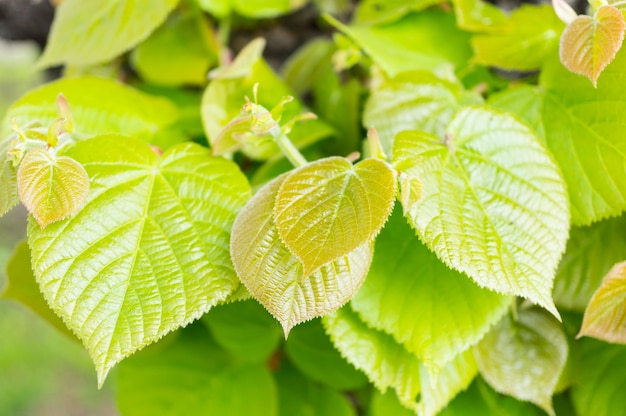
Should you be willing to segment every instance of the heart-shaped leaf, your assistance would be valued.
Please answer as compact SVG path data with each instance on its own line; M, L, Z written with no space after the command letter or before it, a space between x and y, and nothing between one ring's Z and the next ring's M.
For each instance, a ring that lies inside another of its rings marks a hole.
M591 336L608 342L626 344L626 262L622 262L615 265L606 276L601 285L594 294L585 311L583 323L578 337L585 336Z
M488 383L499 392L510 395L520 400L535 403L553 416L552 397L566 362L568 353L568 344L566 336L558 322L540 309L532 308L519 310L517 321L508 314L487 334L474 350L479 371Z
M458 113L449 125L444 140L424 132L401 132L396 138L393 156L395 167L404 174L421 179L423 186L422 195L405 214L422 240L447 265L466 274L480 285L504 294L523 296L539 304L558 316L551 295L555 270L565 248L569 227L569 213L567 195L559 170L533 133L511 116L483 108L465 108Z
M76 214L85 204L89 190L89 178L83 166L75 160L66 156L54 156L48 149L38 148L29 151L21 161L17 174L18 193L21 201L38 222L41 227L45 227L49 224Z
M368 240L349 253L323 265L306 277L303 272L304 266L282 241L274 221L274 211L277 194L287 175L282 175L265 186L251 199L238 216L233 226L231 242L231 254L238 276L252 295L268 309L280 322L287 336L292 327L300 323L336 310L348 301L360 287L369 269L373 253L373 244Z
M367 159L353 166L347 159L339 157L330 157L306 165L288 174L283 180L277 193L274 211L274 220L281 239L303 264L303 274L305 278L321 266L333 260L350 253L359 247L372 241L383 226L393 207L396 190L396 180L394 171L384 162L376 159Z
M137 139L110 134L79 142L66 153L82 163L91 179L91 189L86 206L75 216L42 229L31 220L29 228L29 244L32 250L32 263L38 283L48 303L85 345L95 363L100 385L112 366L137 350L157 340L167 333L196 319L230 294L239 284L230 259L229 250L230 228L236 214L248 198L250 191L247 181L234 163L220 158L213 158L208 149L190 143L174 146L159 158L149 145Z
M561 37L559 53L561 61L566 68L575 73L583 75L590 79L596 87L598 78L606 66L614 59L622 44L626 26L623 14L615 6L605 5L599 8L593 17L587 16L579 16L567 26Z

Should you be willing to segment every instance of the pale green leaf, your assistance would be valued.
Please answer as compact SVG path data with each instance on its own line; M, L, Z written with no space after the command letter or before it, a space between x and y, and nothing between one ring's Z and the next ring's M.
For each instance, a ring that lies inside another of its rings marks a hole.
M260 19L276 17L296 10L306 4L309 0L198 0L199 5L208 12L219 18L228 18L230 14L234 12L242 16L255 19Z
M297 324L331 312L339 308L351 298L361 285L367 273L372 258L373 244L366 242L350 253L324 265L305 278L303 274L303 265L289 250L281 240L274 222L273 213L277 193L286 176L282 175L262 188L248 203L240 213L233 226L231 242L231 255L238 275L251 294L265 306L281 323L286 335Z
M626 207L626 145L622 132L625 127L623 114L626 113L626 97L622 92L625 87L624 76L626 69L626 52L622 51L617 56L613 63L607 67L595 88L585 79L569 72L555 59L542 70L540 83L544 93L544 100L542 112L547 144L563 173L570 195L572 222L579 225L586 225L604 218L619 215Z
M277 193L274 209L274 221L280 237L292 253L301 261L305 278L326 263L349 254L360 246L373 240L385 223L393 208L396 191L396 180L395 173L386 162L375 159L367 159L354 165L343 157L330 157L310 163L291 172L284 178Z
M576 366L577 381L573 384L571 391L572 400L579 415L608 416L622 415L626 406L626 396L623 389L626 384L626 346L620 345L614 345L590 339L584 339L579 344Z
M492 325L498 322L510 304L510 299L479 287L465 276L446 267L417 238L397 207L394 213L377 239L374 259L367 278L351 303L354 310L371 326L390 334L409 351L417 355L428 369L435 374L448 362L472 345L479 341Z
M17 174L18 192L22 203L33 216L42 228L52 223L74 215L84 206L89 192L89 178L83 166L75 160L66 156L55 156L48 149L39 148L28 151L21 162Z
M626 262L622 262L615 265L604 278L601 285L591 299L585 311L582 327L577 337L586 336L591 336L608 342L626 344L626 324L625 320L626 314Z
M216 341L224 348L244 361L259 362L267 360L280 344L282 333L280 326L256 300L246 300L218 306L214 308L202 318L210 329Z
M278 416L277 388L269 370L264 364L239 363L216 345L203 328L195 324L181 332L177 338L172 340L165 339L157 345L152 346L123 362L120 366L116 379L117 404L121 413L126 416L170 416L193 415L258 416Z
M286 355L299 370L310 379L324 384L337 390L353 390L364 386L368 381L365 375L343 359L341 355L330 341L319 319L316 319L294 328L286 342L285 349Z
M145 81L156 84L172 86L195 85L205 85L208 81L208 69L217 62L217 44L213 38L212 29L200 14L192 13L179 13L173 15L147 39L136 47L131 54L131 63Z
M275 375L276 380L279 390L279 395L280 415L301 416L356 416L355 409L346 395L339 392L326 386L320 385L298 373L294 367L288 361L284 361Z
M626 259L626 217L621 217L605 220L587 227L575 227L571 229L566 251L557 271L553 293L554 299L557 306L571 310L583 312L596 289L600 286L602 279L615 263Z
M100 385L112 366L137 350L157 340L167 333L196 319L230 294L239 285L229 255L230 227L237 213L249 196L249 184L233 162L211 157L208 150L196 144L183 144L173 147L160 157L144 142L123 136L109 135L78 142L67 154L83 164L91 180L91 189L86 206L73 218L42 228L30 221L29 238L35 274L46 300L85 345L96 365Z
M559 50L560 59L564 66L572 72L586 76L596 87L598 78L604 69L614 58L621 47L626 27L623 14L615 7L608 5L602 5L595 13L593 17L583 15L579 16L568 25L562 35Z
M496 93L489 96L487 103L489 106L515 114L519 118L528 125L542 142L546 142L542 116L543 96L541 90L535 86L525 85L520 85Z
M292 90L278 77L261 57L265 42L261 39L256 39L246 46L239 54L231 65L212 70L212 80L204 91L201 107L202 119L206 135L212 145L225 127L235 118L240 115L246 97L253 98L253 86L258 83L258 103L269 110L279 103L284 96L295 96ZM312 120L301 123L296 123L289 135L292 142L298 147L304 147L332 134L334 130L321 120ZM254 159L264 160L276 156L280 153L278 148L270 136L264 141L245 145L242 150L246 155ZM281 119L282 125L305 110L304 106L297 98L287 105Z
M393 157L395 167L401 172L420 179L424 185L422 195L405 214L422 240L447 265L468 275L480 285L501 293L526 297L559 316L551 297L554 274L565 247L569 228L569 215L566 191L559 171L550 156L530 130L511 116L483 108L466 108L457 113L448 128L444 139L422 132L402 132L396 138Z
M336 21L331 22L335 27L347 35L367 53L377 65L379 65L388 76L392 77L402 72L414 70L424 70L438 72L449 72L448 67L453 66L456 70L465 67L471 55L471 49L469 45L469 35L457 28L453 14L433 9L417 13L410 14L398 21L391 24L375 26L361 25L354 25L348 26Z
M401 131L408 130L420 130L437 135L443 135L447 125L465 98L460 85L440 79L428 72L422 71L415 71L397 77L385 83L373 91L366 102L363 114L363 124L366 128L375 127L378 133L385 152L390 155L395 135Z
M177 137L167 137L157 141L157 134L173 125L179 119L179 113L176 107L168 100L143 93L114 80L92 77L59 79L29 92L12 105L5 116L0 132L3 136L10 133L11 120L15 119L19 126L35 120L39 121L44 125L48 125L58 117L56 100L59 93L63 93L70 105L75 125L75 134L80 137L90 136L107 133L118 133L140 138L165 148L181 139Z
M472 36L471 43L475 53L474 62L485 65L498 67L511 70L534 70L540 68L547 57L556 51L558 44L559 36L565 26L556 15L552 6L545 4L543 5L523 5L513 11L507 24L486 34Z
M383 1L379 0L363 0L357 4L357 8L355 12L354 22L360 24L375 24L390 23L395 21L414 11L421 11L431 6L439 4L443 2L442 0L390 0Z
M79 66L87 66L101 63L111 60L134 46L144 39L165 20L167 16L178 4L179 0L121 0L99 1L64 0L57 9L45 51L37 65L44 67L60 64L67 64Z
M493 328L475 348L475 355L480 373L495 390L512 396L520 400L532 402L544 409L548 414L554 415L552 404L552 397L561 373L564 369L568 353L568 344L567 339L559 323L539 308L519 309L517 320L507 315Z
M483 0L453 0L454 9L459 28L469 31L477 32L481 32L497 30L502 27L507 25L507 16L502 10L494 5Z
M0 294L0 298L12 299L18 301L26 306L61 332L73 338L73 335L64 324L62 320L52 311L46 302L38 286L33 273L31 263L31 253L25 240L17 245L13 254L7 264L6 273L8 280L3 292Z
M333 343L345 359L366 374L370 380L381 392L385 392L390 387L394 389L403 405L415 409L415 401L420 391L420 363L416 356L410 353L394 340L391 335L369 328L348 305L333 314L324 317L322 321Z
M7 154L10 143L10 141L0 137L0 218L9 211L9 210L19 203L19 199L17 187L16 169L8 158Z
M393 390L387 390L384 394L377 390L373 394L367 414L369 416L413 416L416 414L402 405L400 403L397 396Z

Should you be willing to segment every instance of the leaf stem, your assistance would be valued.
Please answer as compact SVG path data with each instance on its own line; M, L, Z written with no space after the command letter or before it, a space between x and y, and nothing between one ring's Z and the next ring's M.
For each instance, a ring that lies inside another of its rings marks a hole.
M296 167L300 167L306 165L308 162L285 134L281 132L278 136L275 136L275 141L281 151L288 160Z

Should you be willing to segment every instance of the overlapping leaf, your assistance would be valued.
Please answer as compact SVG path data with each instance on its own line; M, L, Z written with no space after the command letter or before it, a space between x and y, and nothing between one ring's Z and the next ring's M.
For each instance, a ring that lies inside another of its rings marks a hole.
M543 311L535 308L519 310L517 321L507 315L495 326L475 348L475 355L480 373L495 390L524 401L529 401L538 405L553 416L552 396L567 359L568 351L567 339L559 323Z
M363 243L353 251L322 266L306 277L303 273L304 266L281 240L274 221L274 208L277 194L287 175L282 175L265 186L251 199L238 216L233 226L231 242L231 255L238 275L249 291L260 302L281 322L286 336L296 324L336 310L350 299L362 284L370 265L373 253L373 244L368 241Z
M422 10L442 2L441 0L388 0L383 2L379 0L365 0L358 3L354 18L355 23L362 24L376 24L391 23L403 17L411 12Z
M560 307L583 313L593 294L600 285L603 277L608 273L614 264L626 258L626 217L621 217L605 220L587 227L575 227L571 229L566 251L557 271L553 293L555 303Z
M542 72L540 82L544 92L544 99L542 113L547 143L562 171L570 194L572 220L575 224L584 225L612 216L619 215L626 207L626 143L623 139L624 119L623 115L626 111L626 97L621 92L626 85L624 74L626 70L626 52L622 51L604 71L595 89L586 79L569 72L555 59L546 66Z
M601 285L591 299L585 311L582 327L578 336L591 336L608 342L626 344L626 261L615 265L605 277Z
M310 163L288 174L282 182L278 191L274 208L274 222L281 239L289 249L302 263L305 278L323 265L330 261L349 254L360 246L373 240L386 221L393 207L396 190L396 180L394 171L384 162L374 159L368 159L354 165L345 158L331 157Z
M567 26L561 37L559 53L561 61L566 68L575 73L586 76L596 87L598 78L604 69L614 58L622 44L626 27L623 14L616 7L609 5L603 5L597 9L593 17L584 15L579 16Z
M114 364L167 333L196 319L232 292L238 284L229 255L229 231L235 215L245 202L250 192L246 179L232 162L212 157L207 149L194 144L182 144L169 149L160 159L145 142L123 136L109 135L79 142L67 153L85 166L91 180L91 190L86 206L73 218L41 228L31 220L29 228L29 244L32 250L33 268L42 292L53 309L86 346L96 366L100 385Z
M112 59L134 46L145 38L157 27L161 24L180 0L155 0L147 2L143 0L114 0L102 2L75 0L65 0L58 8L53 23L47 46L38 65L44 67L60 64L68 64L80 66L87 66L101 63Z
M525 297L558 315L551 296L554 273L565 247L569 226L569 216L566 191L558 169L547 152L528 128L509 116L482 108L466 108L457 113L448 128L444 140L423 132L405 132L398 134L394 147L394 164L399 171L420 179L423 184L422 196L406 214L422 240L442 260L451 267L467 274L480 285L504 294L511 294Z
M2 216L12 208L19 203L19 197L17 187L17 171L7 156L7 152L9 147L9 141L3 138L0 138L0 217Z
M456 19L460 28L468 31L477 32L494 31L507 26L507 17L503 10L488 2L483 0L454 0L453 2Z
M517 116L528 125L542 142L545 143L545 133L543 123L542 115L543 97L542 92L538 87L527 85L521 85L490 95L487 104L492 107L512 113Z
M374 259L368 277L352 301L352 307L370 326L389 333L410 352L414 353L421 359L428 370L435 374L456 356L481 339L491 326L500 320L510 304L510 299L479 287L465 276L446 267L416 237L397 208L377 240Z
M306 4L306 0L198 0L198 4L205 10L210 13L219 18L228 18L231 13L235 12L240 15L258 19L275 17L295 10Z
M29 151L21 161L17 174L18 191L21 201L42 227L75 214L84 206L89 192L89 178L83 166L75 160L66 156L54 156L47 150L43 148L38 148Z

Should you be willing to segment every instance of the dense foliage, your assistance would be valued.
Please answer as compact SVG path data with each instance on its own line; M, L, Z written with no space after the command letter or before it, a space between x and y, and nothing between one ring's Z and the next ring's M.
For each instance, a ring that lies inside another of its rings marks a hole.
M350 23L341 20L349 2L292 0L112 0L104 2L62 0L39 68L63 64L65 76L30 92L11 106L0 129L0 215L21 202L30 212L27 241L18 246L10 262L4 297L21 301L89 350L101 386L112 368L120 413L127 415L418 415L535 414L619 415L626 409L626 397L620 393L626 378L626 272L626 140L624 136L626 52L621 51L625 28L622 2L592 1L588 15L579 15L563 0L547 5L526 5L507 13L481 0L359 1ZM273 24L302 8L318 11L316 24L327 34L302 45L276 73L263 56L266 41L254 38L234 56L229 46L230 32Z

